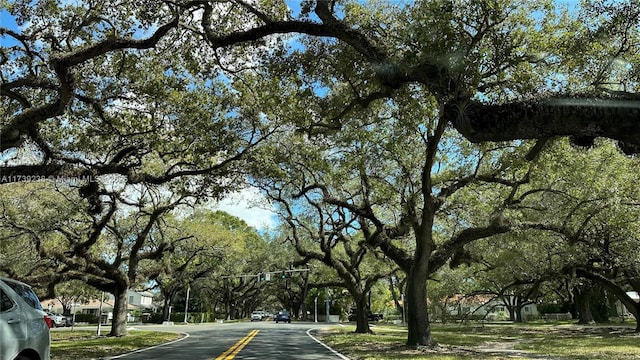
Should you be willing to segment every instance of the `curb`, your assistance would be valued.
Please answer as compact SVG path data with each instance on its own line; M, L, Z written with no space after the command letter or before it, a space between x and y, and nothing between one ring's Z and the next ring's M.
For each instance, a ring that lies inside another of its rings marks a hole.
M312 335L311 334L310 332L318 329L310 329L306 331L306 334L319 344L326 348L327 349L332 353L338 357L343 360L350 360L349 358L333 349Z

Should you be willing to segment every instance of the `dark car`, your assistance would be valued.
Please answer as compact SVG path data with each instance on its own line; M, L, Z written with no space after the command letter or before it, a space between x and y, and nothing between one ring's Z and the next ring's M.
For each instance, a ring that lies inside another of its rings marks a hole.
M375 322L379 321L383 319L383 314L378 313L374 313L368 312L367 315L368 321ZM357 319L357 314L353 311L348 317L349 321L356 321Z
M284 322L291 323L291 321L290 314L286 311L279 311L276 316L275 318L275 322L277 323L280 322Z

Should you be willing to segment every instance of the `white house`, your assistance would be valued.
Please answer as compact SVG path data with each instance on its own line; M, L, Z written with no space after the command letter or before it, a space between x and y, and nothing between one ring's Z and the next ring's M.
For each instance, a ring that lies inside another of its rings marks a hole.
M139 291L127 290L127 310L128 308L127 320L132 321L137 320L130 314L135 311L140 310L144 312L154 311L156 307L153 303L153 294L147 291ZM97 315L100 308L100 299L93 299L85 303L77 303L71 311L76 313L91 314ZM102 314L105 315L107 320L111 320L113 316L114 299L112 295L105 293L105 298L102 304ZM56 313L63 313L62 305L57 299L52 299L41 302L43 309Z
M154 310L155 306L153 303L153 294L147 291L133 291L129 290L127 293L128 300L128 304L136 306L144 310Z

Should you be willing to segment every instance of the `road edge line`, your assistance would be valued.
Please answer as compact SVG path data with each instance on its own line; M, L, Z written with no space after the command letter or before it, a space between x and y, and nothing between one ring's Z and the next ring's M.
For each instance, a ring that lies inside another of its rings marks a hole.
M349 358L335 350L330 347L309 333L313 330L318 330L311 328L313 329L308 329L305 333L315 341L343 360L350 360Z
M187 333L183 332L178 332L178 334L180 334L184 335L184 337L165 343L146 348L136 350L122 354L109 357L101 358L104 360L118 359L129 355L143 352L149 350L161 347L166 345L170 345L176 343L185 339L191 336Z

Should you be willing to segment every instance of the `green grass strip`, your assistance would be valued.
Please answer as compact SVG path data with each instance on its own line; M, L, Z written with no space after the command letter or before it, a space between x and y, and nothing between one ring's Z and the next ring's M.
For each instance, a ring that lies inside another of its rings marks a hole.
M632 327L610 327L602 326L590 327L571 325L512 324L508 325L478 324L433 325L432 335L439 346L435 349L424 348L414 349L405 346L407 333L405 328L398 326L377 326L373 328L374 334L354 334L355 327L336 327L320 332L319 337L331 347L352 359L380 360L385 359L443 360L454 359L522 359L543 356L555 359L577 360L598 359L615 360L640 359L640 336L634 333Z
M118 355L139 349L153 346L181 338L184 335L175 333L148 331L130 331L127 336L120 337L96 336L95 331L51 331L51 359L80 360L100 359L105 357Z

